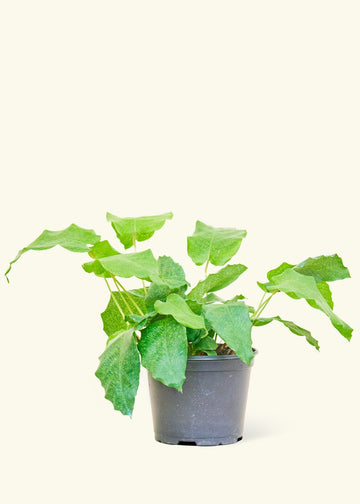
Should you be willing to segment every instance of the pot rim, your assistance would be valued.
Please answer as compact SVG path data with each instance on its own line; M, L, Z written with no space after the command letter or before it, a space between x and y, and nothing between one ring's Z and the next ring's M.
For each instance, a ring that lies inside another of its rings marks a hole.
M198 355L192 356L188 355L187 359L191 361L202 360L210 361L215 360L228 360L235 359L242 360L235 354L231 354L233 355ZM254 353L254 356L258 354L258 350L253 348L252 349Z

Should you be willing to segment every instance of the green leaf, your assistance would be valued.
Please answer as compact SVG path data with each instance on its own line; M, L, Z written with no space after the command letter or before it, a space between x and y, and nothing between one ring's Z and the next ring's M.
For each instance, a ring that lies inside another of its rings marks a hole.
M141 330L148 326L152 321L158 315L156 311L155 311L142 315L132 314L126 315L126 320L130 321L130 323L135 324L133 327L134 330Z
M165 302L160 301L156 301L154 307L157 312L163 315L172 315L176 321L183 325L191 328L198 329L205 328L205 325L203 317L194 313L187 304L185 300L177 294L171 293L167 298Z
M100 240L100 236L98 235L92 230L82 228L72 223L68 228L58 231L54 231L44 230L40 236L26 247L19 251L15 259L11 261L8 269L5 274L8 281L9 281L7 276L10 271L13 264L27 251L32 250L36 251L49 249L58 245L72 252L89 252L89 246L95 244Z
M201 304L203 298L205 294L223 289L235 281L247 268L247 267L241 264L234 265L228 265L226 266L216 273L208 275L206 279L198 283L187 295L188 299L194 300Z
M135 341L133 329L130 329L119 334L110 342L103 354L99 358L100 364L95 374L99 379L105 390L105 398L112 402L115 410L118 410L125 415L132 416L135 399L139 383L140 363L139 355Z
M163 319L156 321L142 331L141 339L138 344L138 348L141 355L141 361L143 366L150 371L153 377L167 386L176 388L177 390L182 391L182 385L185 379L185 372L187 361L187 345L186 328L170 317Z
M326 281L321 282L317 283L317 287L324 298L331 309L333 309L334 305L330 288ZM314 308L319 308L314 300L307 300L308 304Z
M349 270L344 266L341 258L336 254L328 256L323 255L313 258L309 258L294 267L295 271L304 275L313 277L316 283L332 281L350 278Z
M208 261L212 264L218 266L226 264L235 254L238 250L241 244L242 240L247 234L245 230L239 230L232 228L217 228L209 226L197 220L195 230L192 236L188 237L187 242L187 248L188 254L196 265L201 265Z
M353 329L343 321L333 312L328 303L321 294L313 277L303 275L291 269L288 269L279 275L273 277L272 280L277 289L286 293L293 293L300 298L314 301L319 309L323 311L330 319L333 325L346 339L350 340L351 338Z
M187 327L186 328L186 332L188 341L191 343L195 344L208 333L207 332L205 329L194 329Z
M159 276L157 262L150 249L138 253L118 254L97 259L91 263L87 263L83 265L84 270L88 272L93 272L103 277L102 271L105 270L113 275L125 278L134 277L150 281L155 281L161 284L162 282ZM100 270L98 264L103 268Z
M261 318L254 320L253 325L256 326L262 326L267 324L275 320L281 322L285 326L293 333L299 336L304 336L307 342L313 346L318 350L320 348L317 340L312 337L311 332L299 326L293 322L281 319L279 316L269 318Z
M116 233L117 236L126 249L127 249L134 245L135 240L140 242L149 239L158 230L162 228L166 220L171 219L174 215L170 212L159 215L130 218L121 218L107 212L107 219L111 224Z
M176 293L182 297L187 289L187 285L185 285L176 289L172 289L164 284L151 283L150 287L148 289L145 299L146 305L148 310L150 311L154 309L154 305L157 300L166 301L167 296L172 293Z
M267 273L267 277L270 282L271 282L273 277L278 275L282 273L288 269L294 268L294 265L292 265L286 262L284 262L279 266L271 270Z
M252 349L251 333L252 325L249 315L249 309L242 301L233 303L204 305L205 318L211 325L214 330L237 355L242 360L249 366L254 356Z
M110 338L115 333L119 331L125 330L127 326L126 322L121 315L119 310L111 295L106 309L100 314L103 322L103 329ZM130 313L137 314L138 312L134 304L134 301L143 312L147 312L143 297L136 290L128 291L129 295L124 294L121 297L118 291L113 291L112 293L125 315L132 314ZM124 300L124 298L127 302L127 305ZM128 310L130 306L131 310Z
M201 302L202 302L202 304L211 304L217 302L219 302L224 303L225 301L214 293L210 293L204 297ZM200 308L201 306L201 304L199 304Z
M120 253L112 247L107 240L99 242L92 247L88 253L90 257L92 257L95 261L88 262L82 265L83 269L88 273L93 273L97 276L105 278L110 278L111 274L107 271L104 268L98 260L99 259L106 257L117 255Z
M159 275L161 279L169 288L173 289L181 287L187 284L184 271L181 265L175 262L171 257L165 256L160 256L158 260L158 267Z
M206 337L201 338L198 342L193 345L193 349L197 351L205 351L203 352L210 351L214 351L216 350L218 345L217 344L214 339L208 336L204 336Z
M98 241L94 246L92 246L87 254L94 259L98 259L106 257L113 256L119 254L119 252L112 247L108 241L109 240Z

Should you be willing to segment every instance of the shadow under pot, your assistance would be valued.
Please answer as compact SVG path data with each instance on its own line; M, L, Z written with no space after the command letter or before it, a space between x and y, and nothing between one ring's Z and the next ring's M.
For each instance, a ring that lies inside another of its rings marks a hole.
M148 376L155 437L157 441L168 444L210 446L236 443L242 439L247 398L251 367L246 364L235 355L218 355L214 356L188 356L186 375L182 393L155 380L148 371Z

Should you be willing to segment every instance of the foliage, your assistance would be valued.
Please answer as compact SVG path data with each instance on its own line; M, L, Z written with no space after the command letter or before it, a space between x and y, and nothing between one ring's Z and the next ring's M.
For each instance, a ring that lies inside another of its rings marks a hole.
M6 278L13 264L27 251L49 249L57 245L74 252L87 252L90 260L83 264L84 271L102 279L109 293L107 305L101 316L107 340L96 374L105 389L105 397L113 403L114 408L131 417L139 382L140 362L158 380L165 385L182 391L188 355L216 355L225 345L249 366L254 356L252 345L252 329L276 321L319 350L319 343L308 330L279 316L265 317L260 316L276 293L282 292L293 299L305 299L310 306L324 313L341 335L350 341L353 329L333 312L334 305L329 282L351 277L338 254L310 258L296 265L284 262L267 273L267 282L257 284L265 292L257 308L248 305L244 296L239 294L226 301L214 293L235 282L247 269L243 264L227 264L238 251L247 231L230 228L215 228L197 220L194 233L186 239L188 254L196 265L205 265L205 277L190 290L183 268L166 254L156 259L150 249L137 252L136 244L150 238L173 216L170 212L160 215L131 218L121 218L108 213L107 217L125 251L120 253L107 240L103 240L92 230L82 228L74 224L61 231L45 231L34 241L18 253L6 272ZM121 279L135 277L142 281L138 289L127 290ZM208 264L223 267L214 273L207 275ZM133 251L125 252L132 247Z

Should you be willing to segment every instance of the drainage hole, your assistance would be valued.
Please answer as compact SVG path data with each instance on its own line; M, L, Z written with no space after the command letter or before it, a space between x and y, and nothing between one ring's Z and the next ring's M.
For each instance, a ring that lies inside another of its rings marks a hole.
M241 441L243 437L242 436L238 438L237 437L237 441Z
M198 444L194 441L180 441L176 444L180 445L195 446Z

